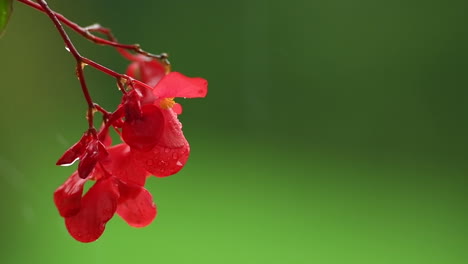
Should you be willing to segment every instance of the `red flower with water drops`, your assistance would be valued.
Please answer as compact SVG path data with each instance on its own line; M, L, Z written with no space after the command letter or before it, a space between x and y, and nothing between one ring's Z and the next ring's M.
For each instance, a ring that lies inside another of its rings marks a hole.
M205 97L207 93L207 80L200 78L193 78L187 77L177 72L168 72L167 66L165 69L156 59L149 61L136 61L130 65L127 74L148 84L153 84L151 92L145 87L139 87L140 93L146 95L141 102L143 105L141 109L147 112L146 120L140 122L145 124L154 123L159 123L159 129L152 134L154 137L152 141L144 146L138 146L137 141L134 141L123 133L125 142L130 145L134 157L138 164L152 174L158 177L163 177L172 175L178 172L186 163L190 153L190 147L182 131L182 125L178 120L177 115L182 113L182 106L174 101L175 97L193 98L198 97ZM152 121L148 121L150 115Z
M149 174L146 170L136 165L134 161L130 156L130 148L124 144L119 144L108 149L109 156L98 164L90 176L86 180L79 177L77 172L73 173L67 181L54 192L54 201L61 215L64 219L68 232L77 240L83 242L92 242L101 236L104 231L106 223L117 213L121 217L132 227L143 227L151 223L155 217L157 212L150 193L144 187L146 178ZM96 181L83 197L83 187L88 179Z
M182 131L182 126L177 117L182 111L182 107L174 101L175 97L193 98L207 96L207 81L201 78L190 78L176 72L169 72L169 67L155 60L143 60L141 56L136 56L137 60L128 67L127 74L144 82L148 86L136 85L124 93L121 104L115 112L106 114L105 123L99 132L90 130L58 160L57 165L70 165L77 160L81 160L77 171L72 174L66 182L55 191L54 200L60 214L64 218L67 229L76 240L83 242L92 242L99 238L104 231L106 224L116 213L132 227L143 227L153 222L157 212L151 195L144 187L147 178L150 174L160 177L176 174L185 164L190 152L190 147ZM112 146L108 127L114 127L121 137L123 143ZM89 179L96 182L83 196L83 186Z

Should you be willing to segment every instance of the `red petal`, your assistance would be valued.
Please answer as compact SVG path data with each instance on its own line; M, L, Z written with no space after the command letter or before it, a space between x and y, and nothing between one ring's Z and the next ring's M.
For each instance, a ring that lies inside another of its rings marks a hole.
M112 139L109 133L109 126L107 126L104 124L103 124L100 130L98 136L99 134L99 141L101 141L103 145L103 146L108 147L111 145L112 145Z
M141 103L141 105L152 104L153 104L156 99L156 98L153 93L152 90L146 87L142 86L135 82L134 85L135 88L139 95L139 99Z
M78 166L78 175L83 179L87 178L94 168L98 161L98 156L91 153L86 153L83 157Z
M164 130L160 140L152 150L148 151L139 151L133 148L132 151L134 157L138 164L152 174L159 177L163 177L172 175L178 172L185 164L189 156L190 150L189 145L183 134L181 123L178 121L177 116L172 109L162 110L165 121Z
M75 161L79 159L81 155L85 152L87 144L91 140L91 136L89 133L85 133L80 140L67 150L62 156L56 163L56 165L63 166L68 166L72 165Z
M83 198L81 209L76 215L65 218L66 226L71 236L72 236L77 240L81 242L92 242L99 238L105 229L105 225L112 217L116 211L118 199L119 198L118 187L114 179L110 177L105 179L99 180L90 189Z
M141 62L132 62L128 67L126 71L126 75L127 75L135 79L139 80L141 79L141 75L139 67L140 63Z
M164 77L165 73L165 69L163 65L159 62L156 60L152 60L150 61L146 61L141 63L140 66L141 77L141 81L147 84L152 87L153 87Z
M133 158L130 154L130 147L125 144L118 144L108 149L109 157L105 161L101 162L109 172L123 182L131 184L135 184L139 186L143 186L145 184L146 178L149 174L145 169L137 165Z
M98 161L104 159L108 154L106 149L100 141L96 140L88 144L88 146L86 150L86 152L81 159L81 160L78 166L78 175L82 178L84 179L88 177L91 173L95 167Z
M129 146L138 150L146 151L152 149L159 140L163 132L164 120L163 114L159 108L153 105L146 105L142 107L142 113L141 118L125 122L122 129L122 138Z
M66 151L56 163L56 165L63 166L71 166L74 162L78 160L84 148L80 141Z
M123 96L123 103L125 111L125 117L127 121L132 121L136 119L140 119L142 114L141 103L140 99L141 95L136 91L138 90L132 90Z
M183 110L182 106L178 103L175 103L172 108L175 113L179 115L182 114Z
M79 177L77 172L74 172L66 181L66 182L57 189L54 193L54 201L59 212L62 217L68 217L77 214L80 209L81 205L81 198L83 190L83 185L85 184L86 180Z
M165 69L163 65L159 61L155 60L141 60L143 61L134 62L130 64L127 70L126 74L149 85L149 86L154 87L162 78L165 74Z
M201 97L205 97L207 93L207 81L202 78L192 78L185 76L180 73L176 72L171 72L163 78L153 90L154 94L159 98L166 98L183 97L188 98Z
M137 227L143 227L149 225L153 221L157 214L157 210L152 198L151 194L144 188L140 187L137 194L129 197L126 197L120 200L117 209L117 214L125 220L130 226Z

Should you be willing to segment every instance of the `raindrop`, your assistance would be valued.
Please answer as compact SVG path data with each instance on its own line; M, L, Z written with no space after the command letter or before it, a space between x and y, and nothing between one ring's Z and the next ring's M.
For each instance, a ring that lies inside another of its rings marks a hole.
M65 50L69 52L70 52L70 49L66 46L65 45Z
M172 157L175 161L178 157L177 152L176 154L175 151L172 155Z

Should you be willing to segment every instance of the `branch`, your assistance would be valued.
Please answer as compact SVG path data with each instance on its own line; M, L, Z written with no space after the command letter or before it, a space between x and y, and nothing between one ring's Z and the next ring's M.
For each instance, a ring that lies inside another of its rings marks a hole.
M133 61L139 60L135 55L127 52L127 50L131 50L138 54L157 59L166 65L170 64L168 60L168 55L165 53L158 55L147 52L142 49L139 44L124 44L118 43L116 39L113 35L110 29L103 27L98 24L94 24L86 27L82 27L75 23L69 20L61 14L51 11L55 16L58 20L80 35L97 44L102 45L106 45L114 47L126 58ZM16 0L23 3L40 11L45 13L47 12L43 6L32 1L28 0ZM104 39L94 35L90 32L98 32L105 35L109 39Z

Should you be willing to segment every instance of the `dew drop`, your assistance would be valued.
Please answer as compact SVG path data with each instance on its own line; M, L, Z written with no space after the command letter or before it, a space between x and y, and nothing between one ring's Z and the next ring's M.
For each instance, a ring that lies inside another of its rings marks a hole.
M172 156L172 157L174 160L178 159L178 157L177 153L173 153Z
M176 165L179 166L183 166L183 164L179 161L177 161Z
M165 150L165 153L169 153L170 151L169 147L168 149L167 147Z
M65 50L69 52L70 52L70 49L66 46L65 45Z

